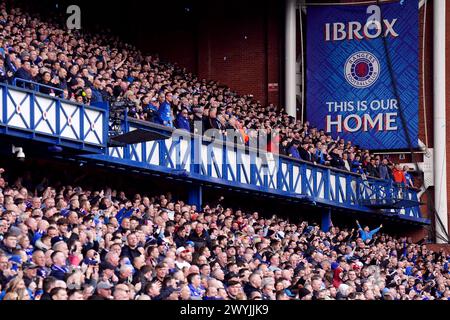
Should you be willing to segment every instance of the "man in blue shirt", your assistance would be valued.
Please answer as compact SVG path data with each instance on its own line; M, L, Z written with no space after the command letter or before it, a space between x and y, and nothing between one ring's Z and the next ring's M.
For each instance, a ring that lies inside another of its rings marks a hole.
M372 240L373 235L379 231L382 227L383 226L382 224L377 228L371 231L370 230L368 226L365 226L363 230L360 225L358 220L356 220L357 226L358 226L358 230L360 234L360 236L364 242L367 240Z
M64 280L65 276L68 272L68 268L66 266L66 259L62 251L56 251L51 254L51 258L53 263L51 267L50 277L51 276L52 276L59 280Z
M407 186L407 187L414 188L414 185L411 174L409 172L409 168L406 164L403 168L405 178Z
M173 123L172 118L173 120L171 106L173 96L171 92L167 92L165 95L165 100L160 106L158 110L158 117L159 123L160 123L165 126L172 127L173 127Z
M288 155L296 159L301 159L301 157L298 149L300 142L298 140L294 140L291 147L288 150Z
M188 286L190 290L191 297L191 300L201 300L204 293L205 293L205 289L201 286L201 278L199 274L197 273L192 273L187 276Z

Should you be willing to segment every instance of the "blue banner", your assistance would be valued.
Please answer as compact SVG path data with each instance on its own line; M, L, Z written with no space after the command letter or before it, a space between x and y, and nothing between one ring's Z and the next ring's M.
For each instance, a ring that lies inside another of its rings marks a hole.
M372 149L400 149L409 147L400 115L400 107L403 112L412 147L418 146L418 0L405 0L381 5L311 6L307 7L307 119L313 124L336 137L344 138L363 148ZM384 43L385 40L400 101L396 98Z

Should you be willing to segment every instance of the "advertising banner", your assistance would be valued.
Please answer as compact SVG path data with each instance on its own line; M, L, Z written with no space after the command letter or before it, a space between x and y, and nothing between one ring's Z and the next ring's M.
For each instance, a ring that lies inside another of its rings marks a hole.
M412 146L416 147L418 143L418 10L418 0L405 0L375 5L308 6L307 11L307 49L306 56L307 78L307 118L310 123L331 134L335 138L340 137L364 148L375 150L403 149L409 147L400 114L402 110ZM394 89L394 82L397 88L397 95Z

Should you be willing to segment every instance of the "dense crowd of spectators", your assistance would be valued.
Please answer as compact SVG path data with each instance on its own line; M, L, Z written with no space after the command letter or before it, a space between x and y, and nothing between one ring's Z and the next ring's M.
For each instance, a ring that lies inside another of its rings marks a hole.
M397 238L381 233L382 225L372 230L356 221L353 229L334 226L323 232L317 225L306 222L293 223L276 216L262 217L257 212L249 213L222 207L221 201L199 208L165 195L151 197L144 194L129 195L113 189L93 190L46 181L35 183L31 172L8 184L5 169L0 169L0 244L0 300L83 300L87 299L144 300L290 300L450 300L449 256L442 252L434 252L406 238Z
M319 164L390 180L413 187L407 168L398 168L386 160L381 159L343 139L336 139L308 123L302 123L272 104L264 106L251 95L239 96L229 88L216 82L201 79L177 65L161 62L157 56L145 55L133 46L123 43L117 38L104 33L95 35L75 30L68 30L61 26L61 22L44 21L17 8L8 8L2 2L0 9L0 81L11 83L16 79L18 86L35 87L18 79L24 79L42 84L39 88L33 88L47 94L61 96L66 99L86 104L120 101L129 104L129 115L137 119L151 121L193 132L195 128L194 122L201 123L201 130L216 129L224 132L228 129L238 130L244 143L248 143L252 130L264 129L269 140L269 150Z

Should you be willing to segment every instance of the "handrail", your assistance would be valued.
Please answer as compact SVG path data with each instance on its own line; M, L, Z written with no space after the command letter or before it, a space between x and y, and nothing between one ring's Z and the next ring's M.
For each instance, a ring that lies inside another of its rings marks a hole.
M109 106L107 103L104 107L87 105L81 104L75 101L71 101L58 96L53 96L27 88L23 88L19 86L15 86L11 84L0 82L0 89L3 91L1 95L3 100L5 111L7 107L8 96L14 104L14 96L10 94L13 92L19 92L29 96L30 107L28 111L30 116L27 130L35 130L34 116L36 102L43 113L44 112L42 104L41 106L36 98L52 100L56 105L56 110L61 110L66 106L71 106L81 110L80 113L83 117L80 117L80 130L81 137L84 137L85 132L81 132L84 130L83 122L92 120L89 115L86 116L86 111L93 111L101 113L104 120L102 120L103 133L102 137L99 137L102 148L107 147L108 135L107 121L109 114ZM4 125L8 126L8 120L6 120L6 113L4 113L4 117L0 120L0 125ZM98 144L95 142L87 142L80 138L80 142L84 144ZM59 120L56 118L56 126L60 128ZM48 104L47 108L51 107L54 104ZM70 119L72 115L68 115ZM92 123L88 123L88 125L92 125ZM61 112L57 111L58 115Z
M18 85L17 82L20 81L23 85L25 84L29 84L33 86L30 89L37 92L40 92L40 87L42 87L50 89L56 92L59 92L62 97L64 93L64 90L62 89L47 85L43 84L37 82L24 79L20 78L14 78L13 81L13 85L20 88L25 88L23 87Z
M49 96L49 95L29 88L25 88L20 86L16 86L4 82L0 82L0 86L2 86L13 90L17 90L28 93L43 97L49 97L52 99L56 99L60 101L61 102L69 104L76 106L83 107L99 111L105 112L109 111L109 106L110 105L106 104L106 108L97 106L95 105L87 105L76 102L77 101L68 100L62 97L56 96Z

